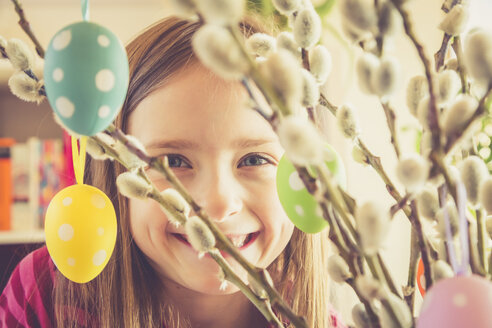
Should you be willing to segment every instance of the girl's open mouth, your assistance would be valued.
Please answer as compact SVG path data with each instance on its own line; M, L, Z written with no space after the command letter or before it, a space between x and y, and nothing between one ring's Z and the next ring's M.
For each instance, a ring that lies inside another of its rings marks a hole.
M241 235L226 235L228 238L233 244L235 246L240 250L246 249L250 245L255 241L260 233L260 231L257 231L252 233ZM192 247L190 243L188 242L187 237L185 234L173 233L170 234L183 243L191 247ZM221 251L221 252L224 257L228 256L230 255L226 253Z

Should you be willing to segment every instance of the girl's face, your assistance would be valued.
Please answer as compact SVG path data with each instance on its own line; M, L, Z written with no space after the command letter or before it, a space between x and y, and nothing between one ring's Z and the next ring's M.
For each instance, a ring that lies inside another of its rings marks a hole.
M145 98L131 115L129 123L129 133L140 139L151 156L169 155L169 165L191 195L223 232L235 243L241 245L240 252L249 261L259 267L265 268L272 263L283 250L292 236L293 225L281 207L276 190L276 170L283 151L275 133L264 119L247 105L248 101L247 93L238 82L225 82L198 64L185 69L164 86ZM208 294L228 294L238 290L229 284L226 290L220 292L219 267L209 256L199 259L195 250L185 241L184 226L177 227L170 222L157 203L151 200L131 200L130 202L130 218L131 230L134 240L166 283L170 280L189 289ZM170 187L165 178L152 170L148 170L149 177L161 191ZM225 257L238 274L245 280L247 275L229 255Z

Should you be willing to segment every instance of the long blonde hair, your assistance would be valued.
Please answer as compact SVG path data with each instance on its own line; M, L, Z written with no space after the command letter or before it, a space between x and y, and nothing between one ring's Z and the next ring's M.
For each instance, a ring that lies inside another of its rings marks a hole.
M171 304L161 304L162 296L161 282L142 253L132 239L129 222L128 200L117 192L115 181L117 176L125 170L120 164L108 161L103 162L87 159L85 182L97 187L107 194L114 204L118 219L118 236L113 254L107 266L99 276L89 283L81 285L69 281L57 271L54 294L56 326L65 328L89 326L108 327L167 327L189 327L186 319L175 310ZM150 27L128 44L127 49L130 68L130 82L127 96L121 112L115 121L115 125L126 132L129 115L145 97L158 88L166 84L170 78L196 59L191 46L191 38L201 25L200 23L169 17ZM290 241L281 255L267 268L274 278L277 289L290 304L295 312L306 317L310 327L329 327L328 296L326 261L327 237L325 233L310 235L295 229ZM255 32L263 30L249 17L240 24L241 30L246 37Z

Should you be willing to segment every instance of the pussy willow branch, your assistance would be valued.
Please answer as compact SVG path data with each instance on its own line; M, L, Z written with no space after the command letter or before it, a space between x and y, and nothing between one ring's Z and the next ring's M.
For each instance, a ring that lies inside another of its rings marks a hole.
M428 117L429 127L432 134L432 150L441 153L441 143L440 139L441 133L438 118L437 101L435 86L436 86L434 74L431 68L431 64L425 53L424 49L420 42L416 38L412 23L411 23L409 14L407 12L403 7L402 3L398 0L391 0L394 6L400 14L402 18L405 32L412 42L416 49L424 67L429 89L429 112Z
M486 264L487 266L486 257L486 249L485 226L485 217L482 209L477 209L475 212L476 217L477 231L477 235L478 253L479 263L484 274L487 272Z
M298 316L292 311L279 294L268 282L261 272L263 269L255 267L245 259L231 242L217 227L201 207L194 200L174 174L168 165L166 161L156 157L150 157L136 147L128 147L128 150L135 154L150 167L164 175L171 184L181 195L191 207L196 215L200 217L210 229L216 238L216 245L218 249L225 251L245 269L256 283L262 287L266 292L272 305L278 309L295 327L301 327L308 328L307 324L304 318ZM127 146L131 144L125 134L120 130L112 125L107 128L108 133Z
M32 41L34 43L37 54L42 58L44 58L45 52L43 48L31 29L29 21L26 18L22 7L19 1L17 0L11 0L19 17L19 24L24 31L29 37Z
M39 82L39 78L36 75L31 69L26 69L28 70L23 70L24 73L32 79L37 82ZM0 47L0 53L4 59L10 60L5 48L1 46ZM38 93L42 96L46 96L45 86L43 84L40 89Z
M426 240L421 223L415 200L412 200L411 203L412 214L410 218L411 218L413 225L416 231L417 240L421 251L421 255L424 268L424 272L426 285L426 290L429 290L433 283L432 269L430 265L431 262Z
M283 327L283 326L273 312L269 301L261 299L234 273L228 264L221 255L217 255L217 251L212 250L207 253L216 261L223 271L226 279L238 287L241 291L258 309L265 317L268 321L278 327ZM156 201L168 211L183 225L186 223L186 217L172 206L164 199L159 191L150 180L143 170L139 170L137 174L148 182L152 189L148 197ZM126 137L120 130L110 127L111 135L126 146L130 152L136 155L141 159L148 164L147 160L152 162L156 159L148 156L138 148L133 146ZM129 167L114 148L104 142L95 135L92 139L102 147L107 155L114 159L128 169ZM217 228L218 236L214 233L215 237L221 239L228 239ZM231 243L228 247L234 247ZM263 285L260 281L259 286ZM222 249L226 250L227 246Z
M407 279L407 285L403 288L404 294L404 298L408 305L411 310L412 314L414 310L415 299L416 283L416 277L419 259L420 259L420 252L416 230L412 225L411 231L410 242L410 256L408 272Z

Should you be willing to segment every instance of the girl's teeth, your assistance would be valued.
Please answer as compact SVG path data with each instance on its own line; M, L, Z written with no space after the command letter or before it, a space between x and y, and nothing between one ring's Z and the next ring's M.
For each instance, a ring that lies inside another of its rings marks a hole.
M232 236L229 237L235 247L239 247L238 248L243 246L246 239L248 235L242 235L240 236L236 236L232 237Z

